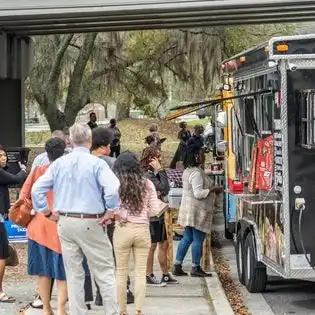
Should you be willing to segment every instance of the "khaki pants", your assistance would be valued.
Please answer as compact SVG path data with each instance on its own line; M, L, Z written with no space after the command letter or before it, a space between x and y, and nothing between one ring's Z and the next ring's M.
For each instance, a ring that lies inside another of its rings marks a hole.
M99 225L96 219L84 219L61 216L58 222L58 232L60 239L68 286L69 304L70 315L87 315L87 310L84 299L84 284L85 274L82 263L85 254L89 267L99 286L103 300L104 309L106 315L119 315L116 292L116 284L114 271L115 269L112 248L106 233L104 233L103 227Z
M126 284L128 276L129 270L130 253L133 252L135 271L135 305L137 311L141 311L143 306L146 292L146 266L149 249L151 245L151 240L150 236L149 225L141 224L128 223L122 226L117 222L113 240L116 259L116 271L117 291L118 301L121 313L127 312Z

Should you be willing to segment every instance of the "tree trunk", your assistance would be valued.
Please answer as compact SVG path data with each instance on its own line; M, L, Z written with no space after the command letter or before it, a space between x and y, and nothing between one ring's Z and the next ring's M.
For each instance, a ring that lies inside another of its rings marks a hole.
M116 106L116 116L117 120L121 120L125 119L130 118L130 105L126 104L118 103Z
M104 104L103 107L104 105L104 112L105 118L108 118L108 104Z
M52 132L56 130L65 130L63 129L70 126L66 123L66 121L64 113L57 109L57 110L46 112L45 115L46 118L50 127L50 129Z

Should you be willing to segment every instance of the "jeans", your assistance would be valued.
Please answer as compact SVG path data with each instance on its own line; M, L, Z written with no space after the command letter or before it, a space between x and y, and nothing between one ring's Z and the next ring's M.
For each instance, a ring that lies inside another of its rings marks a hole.
M203 247L203 242L205 238L206 235L207 234L195 228L187 226L184 230L183 238L181 240L177 249L176 258L176 262L182 264L189 248L191 244L192 246L192 260L193 266L199 266L202 255Z
M135 273L135 305L137 311L141 311L144 301L146 293L146 277L147 259L151 243L149 226L145 224L127 223L122 226L116 226L113 240L116 256L116 270L117 292L118 301L120 308L120 312L123 313L127 312L126 282L128 277L129 267L130 255L133 254Z

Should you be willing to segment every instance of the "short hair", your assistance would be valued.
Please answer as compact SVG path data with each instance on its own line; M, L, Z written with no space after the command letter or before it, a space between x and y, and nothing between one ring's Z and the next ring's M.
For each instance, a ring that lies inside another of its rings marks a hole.
M182 129L187 126L187 123L184 121L183 121L179 123L179 127Z
M96 116L96 113L95 112L91 112L89 115L90 119L92 116Z
M116 124L116 122L117 122L115 118L111 118L113 119L110 119L110 124Z
M64 140L65 138L65 132L61 130L54 130L51 135L51 138L58 138Z
M45 150L47 153L48 158L51 163L60 157L63 156L65 152L66 144L62 139L58 138L50 138L45 144Z
M92 130L92 143L91 150L95 150L103 146L109 146L112 141L113 137L113 133L110 129L102 127L97 127Z
M198 124L194 126L194 128L195 134L200 135L204 132L204 127L202 125Z
M158 124L154 123L149 126L149 131L152 132L157 132L158 130Z
M70 140L73 144L75 146L81 146L86 144L91 139L92 135L92 133L90 128L88 125L84 125L77 123L70 127Z

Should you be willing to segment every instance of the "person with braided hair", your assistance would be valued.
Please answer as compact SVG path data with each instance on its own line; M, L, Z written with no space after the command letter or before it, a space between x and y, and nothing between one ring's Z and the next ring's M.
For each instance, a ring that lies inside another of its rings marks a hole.
M151 245L148 257L147 266L147 284L153 286L164 286L168 284L179 283L168 271L167 260L167 255L168 245L166 229L164 221L164 215L158 217L154 217L150 219ZM145 172L145 176L152 181L156 189L159 199L163 200L168 195L170 188L166 172L162 169L161 162L161 152L157 146L149 146L142 151L141 165ZM162 279L160 280L156 278L153 272L154 254L157 247L157 244L159 244L158 258L162 272Z

